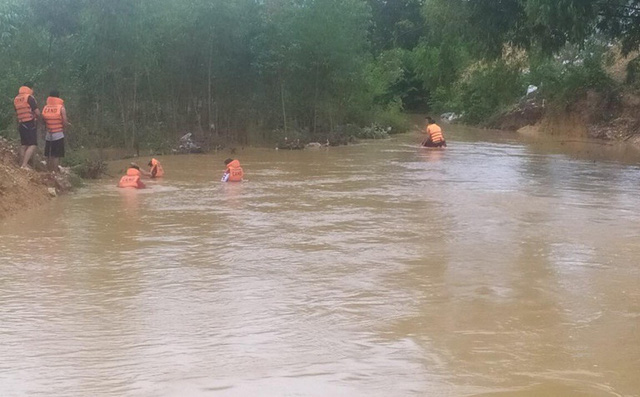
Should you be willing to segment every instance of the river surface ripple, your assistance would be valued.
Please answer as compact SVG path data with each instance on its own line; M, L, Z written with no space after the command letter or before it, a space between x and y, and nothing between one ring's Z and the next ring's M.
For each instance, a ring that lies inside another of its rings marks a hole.
M103 180L41 208L0 223L0 396L393 396L632 396L640 392L640 170L637 160L615 161L594 143L546 146L499 135L480 138L477 132L451 128L447 151L420 150L411 135L346 147L299 152L252 149L237 150L248 180L240 184L218 183L225 154L162 157L167 176L144 191L118 190L114 180ZM113 172L121 172L124 163L114 163Z

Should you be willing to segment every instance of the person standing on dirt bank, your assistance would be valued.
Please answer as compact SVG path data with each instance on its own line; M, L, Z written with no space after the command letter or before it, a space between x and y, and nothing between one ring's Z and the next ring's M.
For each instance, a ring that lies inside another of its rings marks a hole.
M21 143L20 152L21 168L28 169L28 164L33 154L37 147L37 120L40 116L40 112L37 106L37 103L34 97L33 83L29 82L25 82L19 89L19 93L14 100L14 106L16 113Z
M69 125L66 114L66 110L64 106L64 102L60 97L60 93L56 90L51 91L46 104L42 111L42 117L44 118L47 132L45 138L45 151L44 155L47 157L47 164L50 171L59 171L59 159L63 157L65 153L64 140L64 128Z
M433 147L438 148L443 147L447 147L441 127L439 127L431 117L427 117L426 120L427 125L426 130L427 135L428 133L427 139L422 142L422 146L427 147Z

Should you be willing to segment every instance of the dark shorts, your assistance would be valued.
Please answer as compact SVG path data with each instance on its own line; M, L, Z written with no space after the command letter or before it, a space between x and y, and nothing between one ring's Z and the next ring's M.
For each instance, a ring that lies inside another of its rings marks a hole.
M45 141L45 147L44 156L47 157L61 158L65 156L64 138L58 140L52 141Z
M20 134L21 146L33 146L37 145L37 126L34 120L26 123L19 123L18 129Z
M447 147L446 141L442 141L437 143L432 142L431 140L424 141L422 145L425 147L432 147L436 148L443 147Z

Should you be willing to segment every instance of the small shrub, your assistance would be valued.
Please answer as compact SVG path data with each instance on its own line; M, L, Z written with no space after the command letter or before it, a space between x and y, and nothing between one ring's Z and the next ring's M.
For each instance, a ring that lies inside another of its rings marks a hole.
M82 177L74 172L73 172L68 175L68 180L72 188L75 189L82 187L84 184Z
M402 102L398 99L394 100L386 108L378 110L373 117L373 123L382 127L384 127L387 134L396 134L405 132L410 129L410 124L407 116L403 112Z
M62 163L63 166L71 168L71 170L81 178L86 179L98 179L107 172L107 163L101 159L90 156L89 152L81 151L73 151L63 158Z
M460 80L454 86L449 103L451 107L446 110L465 114L464 121L471 123L481 123L503 108L511 104L523 94L525 86L519 66L515 65L508 65L500 60L489 64L478 64L472 69ZM438 92L438 97L442 96L445 92Z
M360 139L384 139L389 137L389 133L388 133L391 129L391 127L383 127L379 125L374 123L369 126L362 128L359 136L357 137Z
M589 48L577 53L566 59L561 57L539 60L533 63L529 79L530 83L539 86L540 93L548 102L552 106L560 107L565 106L573 102L586 92L592 90L604 93L612 92L616 83L608 76L604 67L606 52L601 48Z

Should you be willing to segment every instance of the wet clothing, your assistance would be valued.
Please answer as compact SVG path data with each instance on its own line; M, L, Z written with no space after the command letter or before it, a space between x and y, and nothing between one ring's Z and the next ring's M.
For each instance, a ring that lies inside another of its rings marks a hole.
M37 146L37 125L35 120L34 120L22 123L19 123L18 128L20 136L21 146Z
M123 188L132 188L141 189L147 187L141 180L141 172L137 169L132 167L127 170L126 175L121 178L118 184L118 187Z
M447 147L446 141L434 142L429 139L431 138L429 138L421 144L424 147L431 147L436 148L443 147Z
M447 147L446 142L443 135L442 130L437 124L433 123L427 126L426 131L428 135L427 140L423 141L422 146L427 147Z
M156 178L163 177L164 175L163 167L162 166L158 160L154 158L152 158L151 163L151 168L149 172L150 172L152 178Z
M44 153L45 157L63 158L65 155L64 137L56 140L45 140L45 148Z
M243 179L243 170L238 160L234 160L228 164L222 179L223 182L241 182Z
M445 140L441 129L437 124L433 123L434 124L429 124L426 131L428 135L428 140L427 138L428 142L429 140L435 144L442 142Z

